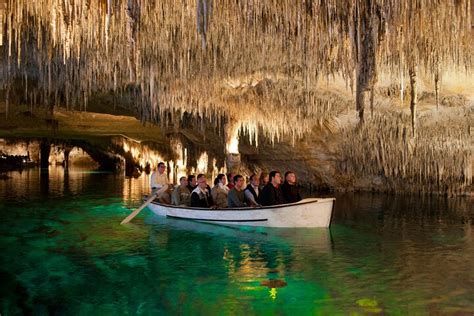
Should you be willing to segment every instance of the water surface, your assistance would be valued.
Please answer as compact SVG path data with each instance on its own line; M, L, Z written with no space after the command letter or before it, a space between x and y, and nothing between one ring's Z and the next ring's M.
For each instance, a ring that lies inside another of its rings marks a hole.
M10 180L0 180L0 239L1 314L71 315L231 314L300 314L304 315L391 314L474 314L474 285L473 200L468 198L446 198L360 194L338 195L331 229L264 229L232 228L180 220L158 218L145 209L130 225L120 226L120 221L135 207L139 206L142 193L147 189L148 177L132 179L120 175L73 169L66 173L60 168L51 168L45 174L36 169L9 173Z

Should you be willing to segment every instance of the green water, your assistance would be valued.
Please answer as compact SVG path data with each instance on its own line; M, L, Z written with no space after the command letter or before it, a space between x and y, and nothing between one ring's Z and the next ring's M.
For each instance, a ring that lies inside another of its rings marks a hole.
M148 178L127 179L120 175L72 170L65 175L61 168L50 168L49 173L43 174L36 170L9 173L12 179L0 181L1 282L0 315L30 314L41 315L161 315L169 314L218 315L284 315L465 314L474 314L474 275L473 200L468 198L451 199L413 196L392 196L363 194L338 196L331 229L238 229L186 221L158 218L145 209L130 225L122 226L118 223L135 207L140 205L140 198L147 186Z

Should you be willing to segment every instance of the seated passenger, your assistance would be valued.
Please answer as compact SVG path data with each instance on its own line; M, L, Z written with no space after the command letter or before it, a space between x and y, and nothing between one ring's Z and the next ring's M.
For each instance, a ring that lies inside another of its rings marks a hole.
M150 177L150 185L152 190L152 194L154 194L160 190L164 185L168 187L157 196L160 202L160 203L171 204L170 194L171 190L171 184L170 186L164 162L160 162L157 166L157 170L152 173Z
M291 171L287 171L285 174L285 181L281 187L283 194L284 197L287 203L293 203L298 202L302 200L299 190L299 186L296 181L296 177L295 173Z
M197 178L197 187L192 191L191 196L191 205L192 207L196 207L209 208L214 206L214 204L209 190L208 189L207 180L205 176L206 175L200 174Z
M269 181L269 177L268 173L264 172L262 172L260 176L259 183L260 181L259 187L261 191L265 185L267 185Z
M259 181L260 181L256 174L252 174L249 179L251 183L249 183L244 191L245 196L249 202L251 206L259 206L259 195L260 191L259 186Z
M286 202L284 198L280 187L281 181L281 175L279 171L272 171L269 175L269 182L262 190L260 197L260 203L264 206L269 206L274 205L285 204Z
M226 208L228 205L227 201L228 197L229 190L227 186L226 185L226 176L223 174L219 174L216 178L214 182L214 186L211 191L211 195L215 205L219 208Z
M227 182L228 182L227 186L229 189L229 190L233 188L234 186L234 176L235 176L232 172L227 174Z
M177 205L186 206L190 206L191 201L190 199L191 193L187 186L188 184L187 178L183 176L183 177L180 178L180 183L175 189L172 194L172 204Z
M192 175L188 175L187 182L188 180L188 188L191 193L197 186L197 183L195 175L190 174Z
M229 208L240 207L244 207L248 206L247 203L244 192L244 178L240 175L235 175L233 181L234 179L234 188L229 191L228 198L228 206Z

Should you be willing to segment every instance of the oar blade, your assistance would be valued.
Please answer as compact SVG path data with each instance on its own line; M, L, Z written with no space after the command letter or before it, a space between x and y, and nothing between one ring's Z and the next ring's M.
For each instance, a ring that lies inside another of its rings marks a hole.
M142 205L137 209L127 216L121 223L121 224L125 224L129 222L143 209L153 201L160 193L165 191L167 188L166 184L164 187L163 187L154 194Z

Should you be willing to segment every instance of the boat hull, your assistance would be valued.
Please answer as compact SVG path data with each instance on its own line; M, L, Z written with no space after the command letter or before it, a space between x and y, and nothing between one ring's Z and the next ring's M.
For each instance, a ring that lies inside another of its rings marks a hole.
M250 208L214 209L185 207L161 204L157 202L153 202L148 206L156 215L175 218L229 225L264 226L265 227L330 227L334 198L311 198L295 203L264 207Z

